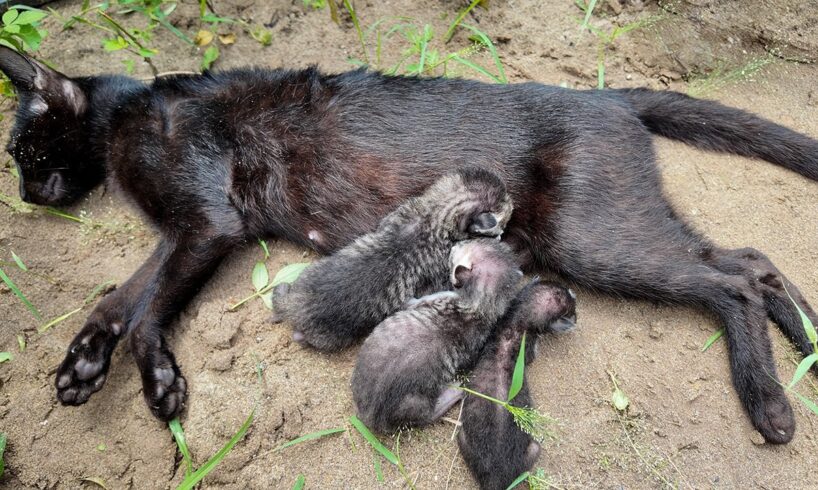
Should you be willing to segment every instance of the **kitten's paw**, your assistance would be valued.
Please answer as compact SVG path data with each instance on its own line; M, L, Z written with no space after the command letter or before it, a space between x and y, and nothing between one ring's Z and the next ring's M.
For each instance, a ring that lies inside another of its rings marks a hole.
M767 398L764 403L756 412L756 416L753 417L753 422L756 428L762 435L767 442L773 444L785 444L791 441L794 435L795 429L795 421L792 409L786 397L781 392L781 395Z
M154 365L142 373L143 383L143 391L146 402L154 416L164 421L168 421L179 415L184 406L186 394L186 382L179 369L171 358L167 358L162 362Z
M89 321L71 343L65 358L57 370L55 382L58 400L64 405L80 405L85 403L92 394L100 390L105 382L110 364L111 354L118 341L123 329L121 323L114 323L109 326L103 326L98 323Z

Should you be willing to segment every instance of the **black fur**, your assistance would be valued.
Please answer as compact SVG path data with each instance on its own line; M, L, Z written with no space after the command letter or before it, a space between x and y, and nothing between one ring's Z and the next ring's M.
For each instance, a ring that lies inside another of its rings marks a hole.
M768 159L815 179L818 172L818 142L743 111L673 93L644 91L577 91L535 84L489 85L470 80L398 78L360 70L329 76L314 70L238 70L198 76L166 77L147 86L126 77L67 78L0 46L0 70L9 75L22 97L9 148L19 168L25 200L55 205L74 201L104 177L122 190L163 234L155 253L132 278L95 308L57 373L58 395L64 403L81 403L102 385L113 346L129 331L148 403L159 418L170 419L179 412L183 395L173 357L162 339L176 313L196 292L227 253L256 236L275 236L324 252L337 250L375 227L383 216L448 172L467 164L495 170L505 181L516 209L503 236L534 269L549 269L584 286L609 293L703 307L717 314L725 325L735 387L754 424L769 442L784 443L793 438L795 423L786 395L778 383L765 323L768 316L808 355L812 350L783 288L787 280L760 252L722 250L684 224L663 196L650 131L657 132L706 148ZM794 298L814 323L818 318L799 293ZM81 380L76 370L83 359L93 365L80 368L90 378ZM38 113L37 95L47 103L47 113ZM155 369L171 369L175 375L158 377ZM309 231L318 231L321 243L309 240ZM113 323L126 327L115 335Z
M447 387L460 369L475 362L495 324L505 312L517 292L522 273L517 266L515 257L507 245L492 239L460 241L452 248L449 262L454 290L435 293L416 300L407 308L380 322L362 345L352 377L352 391L359 418L371 429L385 434L403 427L427 425L440 418L462 395L458 389Z
M527 331L525 358L526 366L534 360L538 336L550 331L562 332L572 327L576 319L575 300L569 290L557 284L534 281L521 291L495 329L480 355L479 360L470 377L469 388L500 400L507 399L523 335ZM510 413L499 405L479 397L466 395L461 416L462 426L458 436L459 451L482 489L505 489L520 475L533 467L540 453L540 444L529 435L519 429ZM524 376L521 390L511 402L513 406L535 408Z
M438 180L420 196L410 199L381 220L377 230L362 236L332 255L318 261L305 270L292 286L276 290L273 300L275 321L285 321L294 327L293 339L322 350L338 350L349 346L366 336L382 320L399 309L413 296L420 296L447 288L448 255L453 244L470 236L500 236L511 215L512 207L503 182L493 173L482 169L466 168Z

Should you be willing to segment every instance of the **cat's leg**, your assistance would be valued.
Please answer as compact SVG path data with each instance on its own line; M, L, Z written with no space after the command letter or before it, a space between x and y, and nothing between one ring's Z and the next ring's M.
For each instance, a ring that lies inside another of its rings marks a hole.
M131 278L113 292L103 298L90 315L84 326L71 342L65 358L57 370L55 381L58 399L65 405L79 405L85 403L93 393L101 389L106 379L113 351L120 339L127 334L136 303L146 285L150 282L169 251L168 243L162 241L153 253Z
M186 383L165 338L173 319L180 309L189 301L212 274L223 257L239 242L239 238L198 234L193 237L178 240L150 284L144 290L136 310L130 338L134 357L141 374L144 398L152 413L161 420L169 420L178 415L183 407L186 391Z
M725 327L732 374L733 384L755 427L770 443L786 443L792 439L795 427L792 410L783 389L779 384L772 352L771 341L766 328L766 310L762 291L748 275L725 273L708 262L713 246L693 232L678 219L668 205L661 201L647 201L648 208L641 208L642 201L631 201L621 210L612 205L605 211L614 211L601 220L573 219L560 224L567 230L557 241L560 248L551 248L549 262L558 264L561 272L577 282L595 289L621 295L703 307L717 315Z
M763 253L753 248L744 248L735 250L717 249L713 251L711 260L716 267L725 272L736 274L746 274L754 281L763 295L766 310L769 317L805 356L813 353L813 347L806 334L801 317L793 302L804 312L813 324L818 324L818 316L806 300L796 285L789 281Z

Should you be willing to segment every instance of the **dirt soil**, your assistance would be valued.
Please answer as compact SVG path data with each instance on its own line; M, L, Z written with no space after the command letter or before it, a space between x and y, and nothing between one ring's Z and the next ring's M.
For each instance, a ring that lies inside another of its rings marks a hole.
M732 387L724 341L701 353L703 343L718 327L715 319L696 310L607 297L579 290L579 328L572 334L547 340L528 375L538 407L558 420L558 440L546 443L539 464L557 488L655 488L670 484L685 488L816 488L815 468L818 445L818 418L792 397L799 430L789 446L770 446L754 431ZM247 436L205 481L205 488L290 488L300 473L305 475L308 488L365 488L405 486L396 469L383 462L384 483L377 483L372 453L358 435L334 436L275 452L279 444L308 432L343 425L353 410L349 385L356 349L339 355L321 355L290 342L290 329L268 323L269 312L259 300L228 313L228 305L252 292L249 273L262 251L254 244L233 254L178 319L171 342L189 385L187 408L182 419L196 463L201 464L229 439L258 401L256 418ZM92 488L83 477L101 477L109 488L174 488L185 475L170 433L144 406L139 375L125 345L116 352L107 385L82 407L62 407L56 401L52 378L66 347L93 305L44 333L36 333L39 324L5 286L0 286L0 350L13 352L14 359L0 365L0 430L8 434L4 488ZM651 17L651 24L620 37L607 53L607 84L688 90L691 80L717 68L721 74L757 59L771 60L758 72L747 71L724 81L715 76L700 83L705 96L748 110L818 138L818 67L805 57L816 51L818 8L810 2L780 1L728 2L671 2L663 9L650 1L599 1L604 18L593 21L601 29ZM816 183L763 162L699 151L660 139L657 146L668 195L683 216L723 247L759 247L818 304L818 236L815 223L818 200ZM77 308L94 286L109 279L121 284L148 255L157 238L123 197L103 187L67 210L93 222L83 225L37 211L24 214L0 203L0 257L6 270L47 319ZM466 17L495 40L511 82L532 81L590 89L596 85L597 45L593 35L579 31L574 0L498 0ZM361 57L357 37L348 17L338 26L330 21L329 12L305 9L300 1L214 1L218 13L270 26L273 44L263 48L239 29L237 43L223 47L216 69L250 64L273 67L303 67L313 63L330 72L349 69L348 56ZM445 422L400 436L400 455L417 488L475 488L452 439L453 425ZM103 52L99 33L82 26L65 32L52 20L40 55L71 76L121 71L126 54ZM407 16L432 25L440 38L462 2L426 0L409 1L356 1L364 27L386 16ZM157 31L159 71L197 70L200 54L168 33ZM771 325L780 375L789 380L799 357ZM270 271L304 258L305 250L271 239ZM610 404L611 371L631 401L627 416L620 418ZM173 15L181 28L196 32L197 7L185 4ZM0 170L0 194L16 196L16 180L5 166ZM15 104L6 102L0 129L5 145ZM799 391L816 400L815 378L809 375ZM81 9L78 0L53 4L64 15ZM10 263L12 249L29 265L25 274ZM384 45L384 59L397 60L401 46ZM458 49L469 44L462 31L451 41ZM137 76L151 76L147 66L137 62ZM28 348L19 352L16 335L23 334ZM262 384L257 381L256 361L264 367ZM768 59L772 40L779 49ZM382 438L392 448L396 438Z

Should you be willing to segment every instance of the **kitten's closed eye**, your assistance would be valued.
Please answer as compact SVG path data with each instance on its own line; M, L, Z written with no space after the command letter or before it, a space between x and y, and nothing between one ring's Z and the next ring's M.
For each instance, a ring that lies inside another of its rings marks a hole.
M497 219L493 213L489 212L484 212L475 216L471 221L468 227L469 232L476 235L495 236L500 232Z

